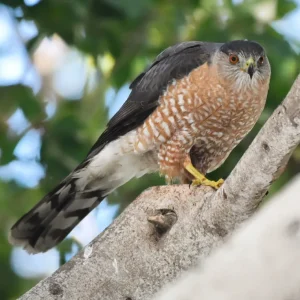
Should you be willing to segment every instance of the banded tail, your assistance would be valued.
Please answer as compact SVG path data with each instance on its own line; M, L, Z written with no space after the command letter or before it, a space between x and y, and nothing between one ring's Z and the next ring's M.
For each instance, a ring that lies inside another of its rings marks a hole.
M12 227L9 238L10 243L17 246L22 246L28 253L34 253L45 252L60 243L81 220L98 205L111 192L128 181L134 176L139 177L148 172L147 163L144 162L144 156L139 155L132 152L125 154L120 151L121 147L120 139L106 146L102 151L85 161L80 165L54 189L39 202Z
M45 252L62 241L79 222L102 201L105 196L102 190L86 190L81 191L76 179L72 175L67 178L57 187L47 195L38 203L14 225L11 230L9 240L14 245L19 246L23 246L25 250L31 253Z

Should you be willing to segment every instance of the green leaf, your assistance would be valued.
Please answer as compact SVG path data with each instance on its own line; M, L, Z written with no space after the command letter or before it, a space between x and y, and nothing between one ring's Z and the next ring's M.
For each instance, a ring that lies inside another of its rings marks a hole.
M297 8L297 5L295 1L289 0L279 0L281 1L277 1L277 18L279 19L283 17L287 14L291 12L292 11Z

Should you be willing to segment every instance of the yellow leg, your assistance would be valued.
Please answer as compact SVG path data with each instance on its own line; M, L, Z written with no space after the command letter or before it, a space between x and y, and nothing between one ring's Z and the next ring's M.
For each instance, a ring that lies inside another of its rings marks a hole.
M192 181L192 185L194 186L199 185L205 185L210 186L216 189L217 189L222 185L224 181L223 179L219 179L218 181L213 181L209 180L194 167L191 162L188 162L184 164L185 169L192 175L196 178Z

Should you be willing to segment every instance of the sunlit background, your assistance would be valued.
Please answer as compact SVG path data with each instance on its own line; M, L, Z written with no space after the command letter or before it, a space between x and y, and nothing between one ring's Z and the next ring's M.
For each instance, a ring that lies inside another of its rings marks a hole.
M142 179L132 181L114 193L80 223L60 246L45 253L33 256L18 248L11 247L6 240L10 226L67 175L85 156L104 128L107 121L128 97L130 81L142 71L160 51L172 44L186 40L224 41L241 38L257 40L266 48L272 67L272 80L267 106L257 126L230 156L222 168L215 172L211 177L226 177L240 158L259 129L286 94L300 69L300 1L278 1L173 0L133 0L129 1L101 0L71 1L8 0L0 2L0 300L15 299L43 278L49 275L109 225L112 221L141 191L150 186L162 184L163 180L156 175L149 175ZM297 148L283 176L272 186L269 198L300 170L300 150Z

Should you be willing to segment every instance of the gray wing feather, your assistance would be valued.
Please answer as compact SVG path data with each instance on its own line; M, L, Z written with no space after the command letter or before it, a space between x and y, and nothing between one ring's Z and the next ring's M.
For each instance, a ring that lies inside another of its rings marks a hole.
M177 44L168 48L158 55L151 65L133 81L130 87L132 91L127 100L120 109L109 122L106 129L92 148L89 154L89 158L101 151L106 144L116 139L141 125L145 120L157 107L159 98L173 79L180 79L189 74L192 70L205 63L210 61L211 55L223 44L201 42L197 41L190 41Z

